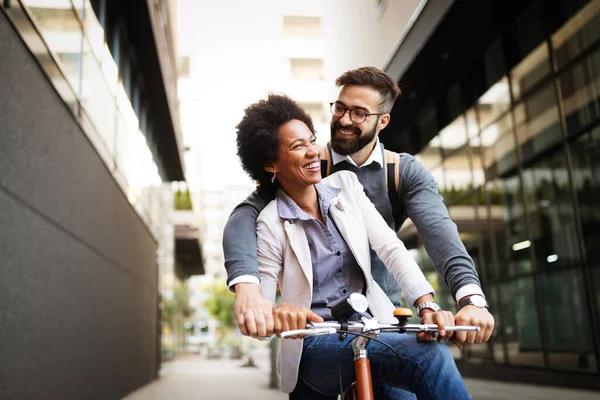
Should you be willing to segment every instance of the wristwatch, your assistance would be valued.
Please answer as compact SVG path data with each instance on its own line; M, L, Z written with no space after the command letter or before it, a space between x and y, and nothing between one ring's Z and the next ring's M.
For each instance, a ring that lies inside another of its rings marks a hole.
M417 316L421 317L421 311L424 309L430 309L436 312L441 310L440 306L437 303L433 302L424 302L419 304L416 308Z
M488 303L484 297L480 295L473 295L459 302L460 308L464 307L468 305L473 305L479 308L489 308L489 304Z

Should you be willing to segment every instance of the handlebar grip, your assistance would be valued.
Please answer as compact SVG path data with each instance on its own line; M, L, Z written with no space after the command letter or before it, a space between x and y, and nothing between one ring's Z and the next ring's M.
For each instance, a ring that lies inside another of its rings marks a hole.
M405 326L405 330L408 332L414 332L418 333L425 332L437 332L439 327L435 324L410 324ZM444 330L451 331L472 331L476 332L480 331L480 328L476 326L447 326Z
M445 328L445 330L452 331L473 331L478 332L480 331L480 327L476 326L449 326Z
M286 338L298 335L307 335L311 333L312 333L313 330L309 329L303 329L299 330L294 330L286 331L281 333L281 338Z
M281 338L286 338L298 335L311 336L316 336L328 334L333 334L338 331L334 328L313 328L311 329L294 330L286 331L281 333Z

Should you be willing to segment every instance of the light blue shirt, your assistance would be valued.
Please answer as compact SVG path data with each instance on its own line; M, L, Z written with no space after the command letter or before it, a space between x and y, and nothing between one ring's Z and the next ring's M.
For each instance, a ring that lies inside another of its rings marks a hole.
M316 186L318 198L318 203L324 223L306 213L280 188L276 193L278 213L281 218L289 220L300 220L302 224L308 240L313 270L313 293L311 310L326 320L332 320L331 307L354 291L362 294L365 286L364 276L352 253L337 228L329 213L332 199L342 190L319 182ZM355 315L348 319L357 319L359 315Z

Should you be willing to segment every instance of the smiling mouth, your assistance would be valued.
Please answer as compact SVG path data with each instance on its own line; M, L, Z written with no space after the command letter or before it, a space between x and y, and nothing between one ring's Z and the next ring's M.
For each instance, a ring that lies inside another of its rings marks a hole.
M307 170L316 171L320 170L320 163L319 161L315 161L313 162L312 162L303 166L303 168Z
M337 131L341 136L348 137L359 134L357 132L351 129L344 128L342 127L338 127Z

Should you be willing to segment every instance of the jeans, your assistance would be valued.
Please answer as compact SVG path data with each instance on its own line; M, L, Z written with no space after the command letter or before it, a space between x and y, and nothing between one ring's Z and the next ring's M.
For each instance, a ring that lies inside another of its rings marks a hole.
M374 387L375 399L415 399L414 395L405 391L410 391L420 399L470 399L462 378L456 367L454 360L447 346L437 342L419 342L414 335L383 332L376 338L389 345L399 353L400 359L386 346L373 340L369 341L367 347ZM339 341L335 334L304 338L302 358L299 369L299 378L295 389L289 396L290 400L310 399L319 400L334 400L340 392L340 376L338 365L341 369L342 390L346 391L355 379L352 345L345 346L354 336L350 335L343 341Z

